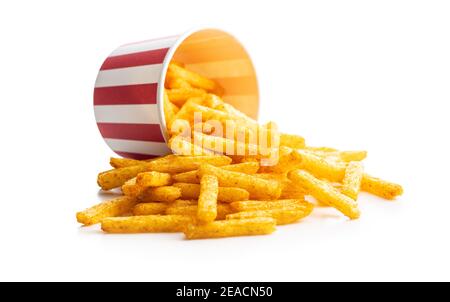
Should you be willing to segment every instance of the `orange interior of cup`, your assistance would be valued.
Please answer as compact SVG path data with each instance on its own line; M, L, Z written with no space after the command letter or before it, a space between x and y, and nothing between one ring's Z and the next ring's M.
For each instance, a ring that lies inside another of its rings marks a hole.
M174 61L184 64L185 68L198 73L217 82L224 90L222 97L225 101L229 103L252 118L257 119L259 104L259 98L256 74L253 65L249 56L241 44L232 36L222 31L214 29L205 29L193 33L186 38L181 43L176 50L173 56Z

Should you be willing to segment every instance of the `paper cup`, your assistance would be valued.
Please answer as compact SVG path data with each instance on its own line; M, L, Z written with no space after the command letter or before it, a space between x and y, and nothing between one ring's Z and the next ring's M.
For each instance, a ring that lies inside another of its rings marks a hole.
M251 59L241 44L231 35L223 31L215 29L202 29L189 32L183 35L160 38L122 45L110 54L101 66L96 80L94 92L94 108L96 121L101 134L108 146L120 156L137 159L145 159L172 153L167 145L168 138L163 107L164 82L168 65L172 59L184 64L186 68L199 73L218 82L224 90L223 99L251 117L257 118L259 100L256 74Z

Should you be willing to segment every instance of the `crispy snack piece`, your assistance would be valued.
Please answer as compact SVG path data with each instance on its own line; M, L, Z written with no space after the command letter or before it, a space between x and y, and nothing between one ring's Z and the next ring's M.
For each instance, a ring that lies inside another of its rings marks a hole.
M355 201L349 197L341 193L331 185L325 181L316 178L308 172L301 170L294 170L288 173L288 177L295 183L299 185L304 187L314 197L322 202L326 202L340 211L345 215L351 219L355 219L360 216L360 212Z
M362 190L381 197L386 199L391 200L403 193L403 189L401 185L383 180L366 174L364 174L361 185Z
M163 186L171 184L171 175L167 173L158 172L154 171L149 171L151 172L147 172L139 173L136 178L136 184L144 188L149 187L154 187Z
M316 177L321 178L325 178L331 181L340 182L344 178L346 166L316 155L302 150L294 150L301 158L301 167L308 171Z
M206 223L214 221L217 215L217 207L218 185L218 181L217 177L212 175L205 174L201 177L200 186L200 192L198 200L197 218L199 222Z
M155 160L145 164L146 168L150 171L155 171L169 173L177 173L190 171L198 169L200 165L204 163L209 164L215 166L220 166L229 165L233 161L229 157L222 155L208 155L204 156L175 156L171 158L164 160Z
M358 161L351 161L347 166L345 171L345 175L343 180L343 184L340 192L355 200L356 200L361 186L361 182L364 174L364 171L362 163Z
M197 218L198 206L197 204L185 205L179 204L181 205L177 205L173 204L175 205L170 205L166 210L166 214L175 215L186 215L191 216ZM224 220L228 214L234 213L234 211L229 204L218 204L217 207L217 213L216 220Z
M123 196L110 200L105 201L92 207L80 212L76 214L77 221L85 225L90 225L95 224L99 222L103 219L107 217L111 217L120 215L125 213L129 211L136 203L136 199L126 196Z
M178 136L173 136L169 141L168 145L174 154L190 156L201 155L213 155L214 153L215 152L202 148L201 146L192 144L192 143L182 136L180 135L176 135Z
M180 198L181 196L181 189L173 186L162 186L160 187L150 187L146 189L138 196L138 200L141 202L172 202Z
M137 165L143 164L147 162L146 160L139 160L124 158L117 158L111 157L110 160L110 165L114 168L120 168Z
M129 166L121 168L110 170L99 174L97 180L98 185L104 190L109 190L118 187L122 186L126 181L131 179L137 176L137 174L147 171L149 171L149 166L150 162L138 165Z
M206 90L190 87L181 87L183 88L167 89L166 89L168 97L171 102L177 106L181 106L189 99L195 97L201 97L206 95Z
M213 81L194 72L185 69L170 62L168 69L168 76L175 78L180 78L188 82L191 86L207 90L208 91L214 91L218 89L218 85Z
M125 182L124 185L122 185L121 189L124 195L134 197L138 196L143 190L143 188L136 183L136 177L133 178Z
M271 234L275 229L276 222L273 218L263 217L258 217L249 219L216 221L206 224L198 225L190 223L184 231L187 239L215 238L237 236Z
M217 200L221 202L230 202L242 200L248 200L249 196L249 192L241 188L229 187L218 187L218 193ZM181 188L181 198L186 199L195 199L199 198L200 192L200 185L191 183L174 183L173 186Z
M234 219L245 219L259 217L270 217L275 219L278 226L279 225L290 224L295 222L307 216L312 212L313 208L312 204L310 204L304 208L296 207L298 208L276 209L266 210L248 211L240 212L232 214L227 215L226 218L227 220Z
M238 212L249 211L265 210L280 209L288 209L297 208L304 209L311 206L310 203L302 199L283 199L285 200L267 201L253 200L243 201L239 201L231 203L230 205L232 209Z
M258 172L259 167L259 163L257 162L247 162L243 163L235 164L223 166L220 168L230 171L240 172L248 174L254 174ZM198 170L193 170L195 171L191 171L177 174L172 176L173 180L177 182L190 183L199 183Z
M276 181L267 180L252 176L252 175L241 173L239 172L229 171L206 164L205 164L200 167L198 172L200 177L207 174L216 176L219 181L219 185L225 187L238 187L242 188L246 190L250 193L250 198L257 199L277 199L281 194L281 189L279 183Z
M167 93L167 91L165 88L164 93L164 114L166 122L167 123L165 124L170 126L176 115L179 110L179 108L169 100L169 97Z
M192 222L192 218L188 216L174 215L148 215L146 216L117 217L102 219L101 226L102 230L109 233L143 233L166 232L181 232L186 226L186 225Z
M139 203L134 206L133 211L133 215L137 216L142 215L149 215L164 214L169 205L169 204L165 203L155 202L151 202L149 203Z
M294 149L298 149L306 147L305 146L305 139L302 137L297 135L285 134L284 133L280 135L280 146L284 146L289 147Z

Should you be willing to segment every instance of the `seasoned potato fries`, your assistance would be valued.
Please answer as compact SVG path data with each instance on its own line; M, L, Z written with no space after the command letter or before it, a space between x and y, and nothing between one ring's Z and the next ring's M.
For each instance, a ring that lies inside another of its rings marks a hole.
M196 239L271 234L278 225L300 223L315 211L331 211L350 219L357 219L360 215L358 196L361 190L391 201L404 192L400 185L366 174L362 162L367 156L367 150L339 150L329 147L315 147L307 145L302 136L280 132L275 122L260 123L246 114L248 107L243 103L242 112L230 103L237 104L230 97L230 92L222 80L214 81L184 67L182 63L171 62L168 67L162 93L163 99L157 101L163 115L161 124L166 126L164 134L168 146L173 154L145 160L110 158L111 169L98 174L97 182L102 191L113 190L112 194L123 193L115 198L100 203L76 214L77 221L86 226L100 223L103 231L109 233L136 233L175 232L184 233L186 239ZM316 213L315 218L320 219L322 213Z

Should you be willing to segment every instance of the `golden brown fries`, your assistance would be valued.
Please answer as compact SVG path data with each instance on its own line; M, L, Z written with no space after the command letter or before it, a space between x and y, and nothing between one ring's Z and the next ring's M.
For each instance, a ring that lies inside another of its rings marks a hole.
M311 214L314 207L334 207L348 217L354 219L360 216L357 201L360 190L388 199L393 199L403 193L402 186L369 175L364 172L362 162L367 156L367 151L357 150L344 151L328 147L313 147L306 144L302 136L280 132L275 122L261 124L239 109L249 112L250 101L239 108L232 105L236 103L223 79L219 80L223 87L214 81L185 68L182 62L170 62L164 82L162 106L163 114L161 124L166 127L167 144L173 154L146 160L138 160L123 158L110 158L112 169L98 174L97 183L104 190L121 188L122 196L109 200L77 213L77 220L84 225L99 223L105 232L116 233L171 232L184 232L189 239L268 234L275 230L275 226L294 223ZM126 217L116 216L134 215Z
M284 199L286 200L266 201L258 201L254 200L242 201L233 202L230 204L232 209L239 212L246 211L268 210L277 209L306 208L311 206L310 203L300 199Z
M291 224L307 216L311 213L313 208L312 204L308 204L310 205L303 208L299 207L294 207L282 209L259 210L253 211L245 211L227 215L226 218L227 220L232 219L246 219L258 217L270 217L275 219L277 225Z
M341 191L344 195L346 195L355 200L356 200L361 186L361 182L364 174L364 171L362 163L357 161L353 161L348 164L346 168L342 186Z
M276 222L273 218L265 217L257 217L257 218L216 221L207 224L189 224L184 231L187 239L217 238L235 236L258 235L263 235L272 233L275 229Z
M181 196L181 189L173 186L163 186L161 187L150 187L146 189L138 196L138 200L141 202L172 202L180 198Z
M217 215L217 208L218 184L218 180L216 176L206 174L202 175L200 183L200 193L198 199L197 219L199 222L206 223L214 221Z
M400 185L393 183L377 178L364 174L361 185L362 190L381 197L390 200L395 198L403 193L403 189Z
M137 160L133 159L121 158L117 158L111 157L110 160L110 164L114 169L120 168L137 165L142 164L148 162L146 161Z
M223 166L220 168L230 171L240 172L248 174L256 174L259 168L259 163L257 162L246 162L244 163L235 164ZM174 181L182 183L199 183L200 180L198 176L198 170L193 170L195 171L192 171L176 174L172 177Z
M136 184L142 187L142 188L163 186L171 184L171 175L167 173L155 172L156 171L151 171L149 172L144 172L137 175L136 180Z
M137 216L144 215L149 215L164 214L169 205L168 203L154 202L151 202L147 203L139 203L134 206L133 211L133 215Z
M136 204L136 200L133 198L125 196L123 196L110 200L108 200L94 206L83 211L78 212L76 215L77 221L85 225L90 225L98 223L103 219L107 217L112 217L120 215L130 211L132 207Z
M174 205L170 205L166 210L165 214L178 215L184 215L191 216L195 218L197 217L198 207L198 205L196 204L189 205L189 204L184 205L180 204L175 205L174 203ZM218 204L217 207L217 213L216 220L223 220L225 219L227 215L234 213L234 211L229 204Z
M101 227L103 231L110 233L133 233L178 232L182 231L186 226L188 224L192 222L192 218L188 216L176 215L149 215L145 216L118 217L106 218L101 221Z
M200 177L207 174L216 176L218 178L220 186L229 187L238 187L242 188L246 190L250 193L250 198L259 199L277 199L281 194L281 189L279 183L275 181L267 180L262 179L251 175L238 172L230 171L215 167L211 165L205 164L200 167L199 172Z
M249 192L241 188L227 187L218 187L218 193L217 200L220 202L230 202L242 200L248 200L249 196ZM191 183L175 183L172 185L181 189L181 198L186 199L198 199L200 194L200 185Z
M355 201L347 196L341 193L328 183L324 181L318 179L313 176L309 173L305 171L299 170L294 170L289 173L289 178L295 183L303 187L309 191L311 195L322 202L326 202L340 211L345 215L351 219L357 219L360 215L359 210Z
M109 190L118 187L122 186L125 182L135 177L142 172L148 171L148 163L144 163L146 164L129 166L108 171L99 174L97 180L98 185L104 190Z

